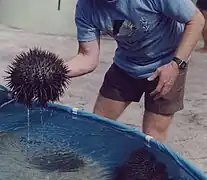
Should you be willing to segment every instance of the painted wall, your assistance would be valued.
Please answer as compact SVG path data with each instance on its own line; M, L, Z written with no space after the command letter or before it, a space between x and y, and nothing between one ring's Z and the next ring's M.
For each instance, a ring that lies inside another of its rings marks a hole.
M76 30L74 22L74 18L75 6L77 0L61 0L60 9L58 11L58 0L0 0L0 23L17 28L25 29L29 31L41 33L46 33L64 35L76 35Z
M58 0L0 0L0 23L7 25L12 27L25 29L29 31L41 33L46 33L64 35L69 35L76 36L76 28L74 23L74 19L75 5L78 0L61 0L60 10L58 10ZM197 0L193 0L194 2Z

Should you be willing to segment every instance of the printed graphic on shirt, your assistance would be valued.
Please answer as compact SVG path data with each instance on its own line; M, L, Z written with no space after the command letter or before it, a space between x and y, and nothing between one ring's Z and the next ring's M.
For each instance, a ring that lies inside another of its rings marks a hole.
M126 36L130 37L134 35L136 32L141 33L145 32L144 33L148 31L150 26L148 21L145 17L141 17L140 19L140 23L135 26L131 21L127 20L114 20L113 25L113 27L109 27L105 32L104 30L104 34L107 34L115 38L116 37L122 37ZM140 33L139 35L141 35Z
M127 20L114 20L113 25L113 27L110 27L106 29L106 30L102 33L107 34L113 37L124 36L130 36L136 31L136 27L135 26L131 21Z

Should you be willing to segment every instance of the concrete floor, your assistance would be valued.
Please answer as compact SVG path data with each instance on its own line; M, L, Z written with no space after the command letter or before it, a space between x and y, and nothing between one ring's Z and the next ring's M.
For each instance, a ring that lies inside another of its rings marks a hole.
M187 81L185 101L185 109L176 115L172 125L167 143L186 158L195 163L198 167L207 172L207 95L207 80L205 82L207 66L207 55L201 55L194 52L192 62L191 62ZM1 25L0 27L0 83L5 84L3 77L8 64L10 63L15 55L23 51L27 51L29 47L40 46L60 55L62 57L67 61L77 53L77 43L75 37L51 36L34 34L15 29L10 29ZM88 75L78 78L73 79L71 84L65 94L60 103L83 108L88 111L92 111L93 105L100 86L102 82L105 72L112 62L112 59L115 47L115 43L112 41L102 40L101 47L101 53L100 64L96 71ZM135 124L139 129L141 126L141 116L143 113L143 101L138 104L132 104L124 113L120 119L120 121L130 124Z

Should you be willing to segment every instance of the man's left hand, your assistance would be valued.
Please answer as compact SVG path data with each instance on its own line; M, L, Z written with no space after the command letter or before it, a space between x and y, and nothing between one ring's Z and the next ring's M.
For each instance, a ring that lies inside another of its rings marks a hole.
M151 77L148 78L149 81L152 81L156 79L157 78L159 78L158 84L156 88L156 89L149 95L154 96L154 100L156 100L163 97L164 96L171 90L179 74L179 69L178 65L174 62L173 61L169 63L160 67L153 73Z

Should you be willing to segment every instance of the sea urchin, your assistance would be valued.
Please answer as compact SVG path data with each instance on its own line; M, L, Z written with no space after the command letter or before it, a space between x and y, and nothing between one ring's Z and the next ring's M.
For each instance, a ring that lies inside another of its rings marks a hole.
M39 101L40 105L45 106L49 101L53 102L59 100L60 96L62 96L65 88L66 88L70 81L70 79L68 75L69 71L68 66L64 65L64 61L55 54L51 52L37 48L32 48L28 52L24 52L16 56L6 72L9 75L4 78L8 82L8 86L11 90L15 98L19 101L23 103L28 106L30 106L32 101Z
M116 180L164 180L168 179L167 176L167 169L166 165L159 162L157 160L153 153L152 153L145 148L141 148L141 149L136 150L131 153L128 159L123 166L117 168L115 172L117 173L115 179Z

